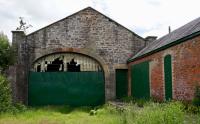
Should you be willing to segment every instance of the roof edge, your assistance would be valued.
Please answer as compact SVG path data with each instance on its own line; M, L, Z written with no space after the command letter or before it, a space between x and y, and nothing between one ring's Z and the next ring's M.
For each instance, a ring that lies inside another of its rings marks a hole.
M152 51L142 55L143 56L139 56L135 58L131 58L127 60L127 63L132 62L136 60L140 59L153 54L162 50L164 50L168 48L179 44L185 42L190 39L191 39L200 35L200 31L196 31L198 32L195 32L191 34L177 40L172 42L171 43L156 49Z
M92 8L90 6L85 8L84 8L76 12L71 14L68 16L58 20L43 27L34 31L29 34L25 35L27 36L31 35L41 30L51 26L58 22L62 21L74 15L78 14L78 13L87 9Z
M104 14L89 6L76 12L71 14L71 15L68 16L59 20L45 26L41 28L36 30L37 31L30 32L32 33L25 35L27 36L31 35L41 30L51 26L52 25L56 23L64 20L74 15L78 14L78 13L87 9L91 9L103 16L107 18L113 22L127 30L133 34L137 37L141 39L145 40L145 39L137 34L131 30L127 28L121 24L112 19Z
M143 39L144 40L146 39L142 37L137 34L131 30L121 24L109 17L102 13L91 7L89 7L101 15L107 18L111 21L122 27L133 34L139 38Z

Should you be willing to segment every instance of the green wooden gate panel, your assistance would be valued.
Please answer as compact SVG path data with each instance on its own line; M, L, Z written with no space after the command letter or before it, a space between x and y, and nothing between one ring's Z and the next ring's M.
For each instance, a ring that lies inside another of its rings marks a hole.
M28 101L30 106L49 105L62 105L81 106L93 106L103 104L105 101L104 81L104 77L103 72L30 72L29 81L28 92L29 90L28 97Z
M149 77L149 62L143 62L132 66L131 71L131 93L134 98L139 98L146 99L150 98L150 94Z
M165 55L164 62L164 71L165 75L164 73L165 77L165 99L168 100L172 99L172 74L171 59L171 55L167 55L166 57Z
M124 97L127 96L128 86L128 75L127 74L128 70L126 69L117 69L116 72L116 98L119 99Z

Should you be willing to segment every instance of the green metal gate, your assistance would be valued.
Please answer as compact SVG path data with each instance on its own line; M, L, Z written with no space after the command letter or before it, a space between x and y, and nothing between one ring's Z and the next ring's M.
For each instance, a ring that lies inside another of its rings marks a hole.
M164 73L165 77L165 99L168 100L172 99L172 74L171 59L171 55L167 55L166 57L165 55L164 62L164 71L165 75Z
M103 72L30 72L29 78L28 93L28 102L30 106L49 105L62 105L81 106L93 106L103 104L105 101L104 81L104 77Z
M150 97L150 93L149 78L149 62L143 62L132 66L131 73L131 93L134 98L141 98L146 99Z
M128 78L127 71L128 73L127 69L117 69L116 72L116 98L119 99L124 97L127 96L128 86Z

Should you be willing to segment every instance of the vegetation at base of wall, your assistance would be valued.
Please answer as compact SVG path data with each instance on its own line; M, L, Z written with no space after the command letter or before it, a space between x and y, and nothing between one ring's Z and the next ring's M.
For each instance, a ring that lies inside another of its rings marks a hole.
M66 123L75 124L124 124L176 124L189 123L193 122L195 124L200 122L200 116L199 107L189 103L185 104L181 102L176 101L162 102L164 103L153 102L153 100L137 99L130 97L123 98L122 100L126 101L123 106L123 109L117 107L113 105L108 103L102 106L94 107L84 107L74 108L67 106L48 106L44 107L28 108L21 104L17 104L13 105L11 101L11 92L9 87L9 83L4 76L0 76L0 101L1 99L0 108L1 112L0 117L0 123L9 124L13 123L18 124L28 124L26 123L35 124L53 124L51 123L58 124Z
M190 102L185 102L187 101L183 102L184 106L184 109L187 113L200 114L200 86L196 86L196 88L193 100L192 99L192 103Z
M200 97L199 98L200 94L199 96L200 92L200 87L197 87L195 92L195 96L193 100L191 101L193 102L189 101L181 101L182 105L183 103L184 110L185 112L190 113L196 114L200 114L200 107L199 103ZM119 100L123 101L122 102L135 104L136 105L139 107L143 107L147 104L149 104L149 102L152 103L161 103L159 104L174 102L173 100L169 100L164 102L156 98L153 98L153 97L149 99L138 99L131 97L133 96L128 97L130 96L126 97L125 97Z
M13 104L12 101L11 90L9 82L6 78L6 77L0 74L0 114L2 114L6 112L9 113L15 114L26 110L26 107L20 103Z
M192 104L185 104L184 108L185 107L184 109L187 113L200 114L200 107L198 106L196 106Z
M21 103L14 103L12 108L13 108L11 112L13 114L22 113L20 112L25 112L28 108L24 105Z
M0 75L0 113L9 111L12 107L12 104L11 91L8 80L4 77L5 76Z
M182 102L175 101L163 102L165 103L153 102L152 100L140 99L134 99L127 105L123 112L122 112L118 109L117 109L120 114L124 117L124 124L159 124L163 123L164 124L182 124L184 120L185 111L184 110L184 106L182 103Z
M196 124L200 123L200 118L199 114L186 113L184 110L184 104L175 101L162 103L155 103L150 101L145 103L143 107L138 107L137 103L125 103L123 111L112 104L107 103L105 105L93 108L91 107L81 107L75 108L67 106L49 106L43 107L29 108L25 111L14 115L9 113L0 115L0 123L9 124L13 123L18 124L61 124L69 123L70 124L105 124L184 124L182 123L189 124Z
M182 124L184 120L184 116L183 107L182 103L176 102L165 103L159 104L161 103L155 103L151 102L147 104L146 104L143 109L138 109L136 106L132 107L132 110L127 111L126 114L126 123L129 124Z
M128 96L121 98L120 101L128 103L133 102L135 102L135 99L131 96Z
M145 107L143 106L147 103L149 103L149 101L154 102L158 102L158 100L156 101L152 99L138 99L131 96L126 96L128 97L124 97L119 100L126 103L138 104L136 105L139 107Z

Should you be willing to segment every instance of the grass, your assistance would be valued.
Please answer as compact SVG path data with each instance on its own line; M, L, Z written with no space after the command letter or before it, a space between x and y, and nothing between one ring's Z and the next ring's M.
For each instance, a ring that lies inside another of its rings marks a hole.
M184 124L200 124L200 114L192 114L186 113L188 114L185 114Z
M67 106L51 106L32 108L28 108L26 111L15 114L6 113L0 115L0 124L200 124L200 114L186 113L183 109L182 104L178 102L163 103L159 103L147 102L142 107L135 103L127 103L123 109L118 109L114 106L109 104L104 105L95 109L88 107L84 107L74 108ZM95 114L91 114L91 112L94 113Z
M120 122L120 115L109 113L107 109L104 107L100 107L102 108L98 109L98 114L94 116L91 116L89 113L91 109L92 108L85 107L77 108L73 108L66 106L59 106L61 107L55 106L47 106L49 107L31 108L24 112L13 115L8 113L0 116L0 124L119 124Z

